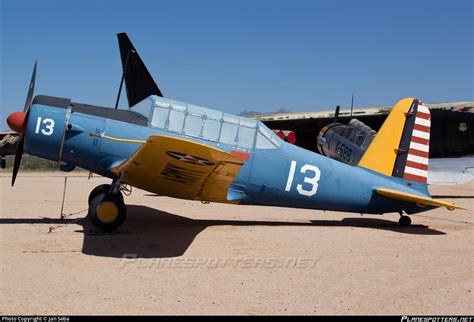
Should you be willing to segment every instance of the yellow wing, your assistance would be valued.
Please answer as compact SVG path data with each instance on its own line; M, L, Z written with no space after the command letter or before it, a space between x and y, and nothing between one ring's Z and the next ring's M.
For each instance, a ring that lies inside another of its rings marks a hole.
M228 202L227 197L228 189L242 166L244 162L235 156L216 148L185 139L165 136L151 136L130 158L111 170L118 175L123 170L123 182L151 192L172 197L197 200L223 202Z
M375 191L381 195L388 198L398 200L412 202L416 204L421 207L428 205L439 207L445 207L449 210L460 209L465 209L461 207L454 204L449 203L421 196L389 189L384 189L380 188Z

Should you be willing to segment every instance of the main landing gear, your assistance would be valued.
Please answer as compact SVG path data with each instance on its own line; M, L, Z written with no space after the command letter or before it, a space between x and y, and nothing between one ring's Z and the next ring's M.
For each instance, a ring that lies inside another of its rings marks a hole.
M112 185L106 184L100 185L93 189L90 194L88 199L89 203L88 217L95 228L105 232L111 232L123 224L126 218L126 208L121 190L121 180L120 178L113 181Z
M411 218L409 216L405 215L403 215L403 212L400 212L400 214L399 223L401 227L407 227L411 225Z

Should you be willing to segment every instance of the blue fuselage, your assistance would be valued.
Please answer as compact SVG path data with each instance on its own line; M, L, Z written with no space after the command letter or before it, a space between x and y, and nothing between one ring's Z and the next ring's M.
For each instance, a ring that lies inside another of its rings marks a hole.
M240 204L265 205L377 214L404 211L411 213L433 209L429 207L421 208L413 204L393 201L380 196L374 192L376 188L387 188L424 196L428 195L425 185L393 177L389 177L358 166L353 167L290 144L280 141L273 148L258 148L256 143L250 148L241 148L235 145L225 143L158 128L153 126L150 117L143 117L132 111L117 110L95 107L62 103L52 106L37 98L31 108L26 132L25 151L29 154L68 164L63 169L71 169L76 166L113 179L116 175L109 170L126 160L140 147L140 143L130 143L118 142L90 136L90 133L103 134L113 137L137 140L145 140L153 135L158 136L162 135L184 138L215 147L227 152L236 150L250 154L230 188L241 192ZM167 195L166 191L151 191L161 195ZM259 122L257 128L264 125Z

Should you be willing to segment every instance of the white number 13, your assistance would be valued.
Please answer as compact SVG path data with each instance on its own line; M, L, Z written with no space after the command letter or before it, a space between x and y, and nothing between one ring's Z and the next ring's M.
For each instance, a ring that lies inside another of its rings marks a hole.
M318 187L318 182L320 178L321 173L318 167L306 164L301 167L300 172L305 174L309 171L311 171L315 174L311 177L305 177L304 182L311 185L311 190L305 190L302 185L303 184L298 184L296 187L297 192L302 195L307 196L312 196L316 194ZM291 164L289 173L286 186L285 191L290 191L291 189L295 173L296 165L296 161L291 161Z
M40 131L41 125L42 122L44 125L44 127L41 131L42 134L48 136L52 135L54 131L54 127L55 123L53 119L47 118L46 118L41 122L42 117L38 117L36 125L35 133L39 133Z

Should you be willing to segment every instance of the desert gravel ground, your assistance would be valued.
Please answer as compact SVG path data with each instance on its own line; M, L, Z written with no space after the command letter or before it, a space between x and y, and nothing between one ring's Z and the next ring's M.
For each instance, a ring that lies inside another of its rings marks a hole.
M128 220L117 232L107 235L97 233L84 220L87 197L92 188L109 180L97 177L88 180L87 174L69 173L64 209L65 214L80 212L61 221L60 214L65 173L21 173L14 188L10 187L10 174L3 171L0 175L0 314L291 314L417 314L421 315L474 314L474 237L473 233L474 183L459 186L431 187L431 193L468 209L450 212L441 208L412 217L413 227L399 228L397 214L379 216L280 208L208 204L156 196L140 190L134 190L131 196L125 198L128 208Z

